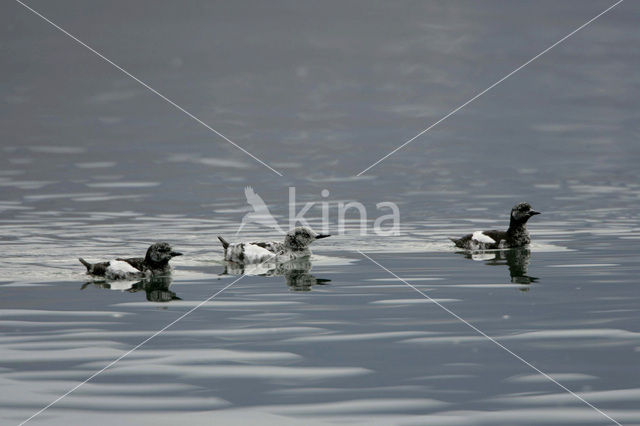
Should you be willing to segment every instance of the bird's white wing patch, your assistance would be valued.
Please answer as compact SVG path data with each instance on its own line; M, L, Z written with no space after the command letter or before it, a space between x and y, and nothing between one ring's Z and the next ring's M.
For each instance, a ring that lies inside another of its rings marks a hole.
M244 246L244 263L258 263L263 262L268 259L274 256L274 254L268 250L262 247L253 244L246 243Z
M124 279L133 276L142 274L142 272L132 266L128 263L124 261L116 260L111 260L104 276L108 279Z
M494 244L495 240L488 236L482 233L482 231L475 231L472 236L472 240L482 243L489 244Z
M108 269L114 272L133 273L139 273L140 271L132 266L128 263L124 261L118 260L113 260L109 262L109 266Z

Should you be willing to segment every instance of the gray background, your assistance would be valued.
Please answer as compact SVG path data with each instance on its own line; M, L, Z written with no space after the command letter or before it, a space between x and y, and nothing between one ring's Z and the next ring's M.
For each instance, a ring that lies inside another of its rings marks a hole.
M354 422L460 424L602 424L608 420L482 337L355 252L364 251L577 392L622 423L639 423L637 250L640 183L638 130L639 3L625 2L358 179L354 175L612 4L604 1L482 2L131 2L31 1L31 6L284 174L281 178L219 138L15 2L0 5L0 270L2 418L17 424L86 377L230 282L224 276L216 234L232 236L247 208L242 189L251 184L284 225L288 211L288 186L296 186L299 201L321 201L320 190L329 189L331 205L348 199L364 202L373 221L378 201L395 201L401 209L402 235L391 238L348 233L315 244L313 275L333 281L304 293L290 290L282 278L248 277L37 418L33 424L210 423ZM143 294L80 287L86 280L77 256L98 260L141 254L152 241L167 240L186 255L176 261L172 288L184 302L148 303ZM544 214L532 220L533 245L528 274L539 279L530 285L513 284L505 261L474 262L454 253L446 238L481 228L506 227L510 206L525 199ZM280 237L268 229L247 227L241 237ZM320 208L310 213L318 224Z

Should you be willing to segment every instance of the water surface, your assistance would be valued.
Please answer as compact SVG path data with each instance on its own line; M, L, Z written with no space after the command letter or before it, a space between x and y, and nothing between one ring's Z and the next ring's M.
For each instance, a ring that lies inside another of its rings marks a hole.
M316 242L311 263L288 273L248 275L34 419L32 424L230 424L371 423L388 424L607 424L603 416L358 253L363 252L623 424L640 423L638 276L640 181L638 131L638 4L627 1L361 177L354 175L610 5L606 2L424 2L402 4L361 2L269 2L213 3L32 1L30 5L281 172L281 178L165 102L16 3L4 2L0 16L0 223L1 415L3 423L16 425L239 277L225 268L216 235L233 236L248 209L243 188L253 186L285 228L291 186L295 186L298 211L307 201L328 202L334 235L339 201L360 200L367 208L369 226L381 213L375 203L394 201L402 211L400 236L359 235L357 217L351 217L346 234ZM186 256L174 260L173 278L153 285L137 283L90 283L76 257L94 260L140 255L156 240L167 240ZM506 227L510 206L524 199L544 213L531 221L531 250L466 255L457 253L446 238L479 229ZM240 238L281 238L271 230L248 224ZM318 204L307 216L315 227L322 222Z

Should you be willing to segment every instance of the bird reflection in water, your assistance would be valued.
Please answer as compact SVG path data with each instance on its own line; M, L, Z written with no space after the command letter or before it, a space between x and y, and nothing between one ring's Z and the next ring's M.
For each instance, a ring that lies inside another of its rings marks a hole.
M309 273L313 265L308 258L302 258L282 263L243 264L230 261L226 262L225 270L222 275L245 275L271 277L276 276L284 276L287 286L294 291L310 291L314 285L325 285L332 280L317 278Z
M83 290L92 285L99 288L106 289L124 291L134 293L141 291L145 292L147 300L151 302L159 302L163 303L182 299L169 289L173 279L169 276L159 276L137 281L127 280L107 281L103 280L99 281L90 281L85 283L81 288Z
M525 247L502 250L476 251L456 252L464 255L466 258L478 261L484 261L486 265L507 265L510 273L511 283L528 285L537 282L539 278L528 276L528 268L531 256L530 249ZM522 287L521 291L528 291L529 287Z

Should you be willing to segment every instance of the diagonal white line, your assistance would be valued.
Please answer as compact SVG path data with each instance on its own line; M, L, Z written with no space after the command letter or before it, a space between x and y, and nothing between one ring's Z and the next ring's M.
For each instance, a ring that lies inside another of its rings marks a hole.
M409 144L424 134L480 97L525 67L551 50L605 14L625 0L620 0L615 3L591 19L533 57L482 91L435 122L410 139L405 142L357 174L356 176L360 176L372 168Z
M238 278L217 292L174 320L120 356L101 369L94 373L82 382L76 385L65 393L51 402L18 425L21 426L25 424L61 400L103 372L108 369L127 356L151 340L165 331L170 327L190 314L206 303L210 301L230 287L246 276L247 275L243 275Z
M283 177L282 173L270 166L262 160L249 152L212 127L190 112L143 81L96 50L79 39L75 36L20 0L14 0L18 3L63 33L117 69L162 99L180 111L229 143L252 158L278 175Z
M468 326L479 334L486 338L511 355L543 376L593 409L608 419L615 424L621 426L620 423L592 404L560 383L556 380L517 354L512 351L501 343L461 317L428 295L400 277L370 257L361 251L359 250L355 250L360 254L381 268L406 285L411 288L448 313Z

